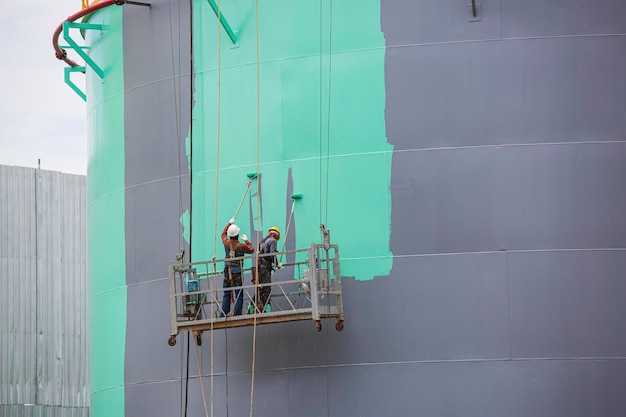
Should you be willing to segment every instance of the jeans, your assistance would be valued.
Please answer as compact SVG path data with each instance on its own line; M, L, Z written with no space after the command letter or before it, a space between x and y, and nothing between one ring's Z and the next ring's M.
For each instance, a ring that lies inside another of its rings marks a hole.
M233 284L232 286L228 277L224 277L223 285L224 291L222 305L222 313L219 315L222 317L226 315L230 312L231 298L231 294L234 290L227 290L227 288L236 287L242 286L242 282L241 275L233 275ZM242 314L243 298L242 289L235 289L234 294L236 301L235 300L234 315L236 316Z

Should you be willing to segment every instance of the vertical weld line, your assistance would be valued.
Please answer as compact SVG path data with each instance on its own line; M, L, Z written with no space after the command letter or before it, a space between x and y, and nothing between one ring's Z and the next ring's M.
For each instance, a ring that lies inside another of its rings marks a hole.
M509 359L512 359L512 334L511 311L511 297L510 284L509 261L509 255L508 251L505 251L506 271L507 295L508 320L508 327L509 349Z
M500 25L500 40L504 39L503 38L503 28L502 9L502 0L500 0L499 5L499 11L500 17L499 15ZM481 18L482 20L482 15Z

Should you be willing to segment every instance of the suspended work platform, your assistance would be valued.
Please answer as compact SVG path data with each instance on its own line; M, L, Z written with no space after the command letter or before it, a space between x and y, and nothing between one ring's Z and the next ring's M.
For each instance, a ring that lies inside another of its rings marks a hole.
M176 345L176 336L182 331L192 331L200 345L203 331L265 324L307 320L313 320L318 331L322 330L321 319L336 318L335 330L343 330L343 309L338 245L330 243L330 232L322 226L323 244L311 244L310 248L267 254L255 254L239 257L188 263L183 262L183 251L176 256L177 262L169 264L169 279L171 318L171 334L168 342L170 346ZM231 312L226 316L222 308L224 273L224 261L243 261L241 285L228 288L226 295L231 298ZM286 257L282 269L274 271L271 284L257 284L255 279L258 260L266 256ZM272 289L267 305L260 305L260 297L255 297L264 286ZM236 302L235 295L239 290L243 295L242 315L232 315Z

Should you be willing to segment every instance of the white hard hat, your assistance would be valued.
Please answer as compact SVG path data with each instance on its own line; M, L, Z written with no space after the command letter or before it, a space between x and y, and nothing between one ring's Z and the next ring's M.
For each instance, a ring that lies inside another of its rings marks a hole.
M227 232L227 236L230 237L234 237L239 235L240 228L234 224L232 224L228 227Z

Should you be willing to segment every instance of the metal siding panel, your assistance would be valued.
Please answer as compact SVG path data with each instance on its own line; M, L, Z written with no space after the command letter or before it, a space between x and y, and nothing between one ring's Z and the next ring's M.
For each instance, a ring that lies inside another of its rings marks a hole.
M588 144L544 145L500 148L496 153L498 157L496 175L502 178L505 186L501 194L493 196L503 202L504 220L498 225L507 249L610 248L626 248L626 190L623 186L623 181L626 176L626 143Z
M347 416L358 415L363 417L423 415L436 416L527 417L552 417L557 416L584 417L592 415L620 416L626 407L626 397L621 394L621 388L626 382L626 360L572 361L568 360L550 361L543 360L468 362L404 363L333 368L330 374L330 416Z
M391 190L393 198L392 211L393 225L391 239L391 248L395 256L431 253L448 253L490 251L499 249L503 243L501 233L504 203L500 198L504 186L497 162L497 148L461 148L449 150L395 152L393 158Z
M125 403L126 411L127 416L141 415L150 416L176 416L183 415L183 409L180 399L184 399L186 385L184 380L168 380L126 385L125 390ZM199 380L195 378L189 378L188 406L187 415L192 416L204 416L205 412ZM223 375L214 379L214 389L213 397L214 401L213 410L215 416L226 416L223 404L225 397L225 385ZM209 408L211 399L210 380L207 376L203 381L205 388L205 397ZM196 369L195 354L192 350L190 360L190 369ZM231 396L238 397L235 393L229 392Z
M186 344L187 334L183 333L178 337L176 347L172 348L166 342L171 330L170 325L170 313L168 300L169 288L167 278L155 281L128 286L128 317L136 318L127 322L127 334L141 339L142 343L127 344L125 353L127 357L132 358L132 366L126 366L125 381L129 384L140 383L146 381L156 381L165 380L179 373L181 364L180 359L182 353L187 351ZM149 307L136 300L151 300L162 305ZM194 375L198 374L194 363L189 373ZM206 334L205 339L209 338L210 334ZM145 348L150 345L150 349ZM154 365L159 362L159 366Z
M626 248L626 223L622 214L626 211L626 190L620 185L626 174L626 143L611 143L459 148L450 150L420 151L394 153L392 192L394 197L393 221L405 226L393 229L392 249L396 255L413 254L471 252L511 249L610 248ZM412 212L405 207L414 207Z
M2 166L2 216L0 228L1 242L0 254L4 267L0 278L2 283L0 294L2 298L0 320L2 324L0 335L1 356L3 373L0 403L17 405L36 402L36 385L35 372L36 360L35 349L36 327L34 278L36 274L35 217L35 169Z
M622 1L610 0L527 0L523 1L511 0L501 0L502 18L502 37L511 37L555 36L609 34L626 34L626 3Z
M335 331L333 321L324 322L329 331L328 338L317 336L318 347L327 345L332 365L427 360L465 360L510 358L508 311L508 289L505 254L496 253L437 256L418 256L396 257L391 277L380 277L370 281L360 282L349 279L342 280L346 326L341 333ZM288 333L278 341L291 349L298 349ZM257 353L261 363L270 359L260 356L272 350L264 349ZM264 338L258 337L257 350L267 343ZM303 323L303 327L310 331L310 323ZM292 365L279 363L275 367Z
M559 38L430 45L387 49L385 66L387 99L386 111L387 135L396 150L465 146L552 142L623 140L626 135L626 95L623 41L621 37L604 36L598 37Z
M564 251L508 253L508 260L511 288L511 332L513 357L520 358L538 357L542 358L613 357L626 357L626 305L623 301L626 290L626 251L608 251Z
M289 406L287 413L282 414L291 417L329 416L329 411L328 407L330 394L328 390L328 381L330 376L330 372L329 368L305 368L301 369L291 369L288 374ZM255 393L255 401L258 405L263 401L269 401L271 397L258 397Z
M88 415L88 385L86 307L85 200L86 196L85 177L26 168L0 166L2 176L0 234L2 265L2 292L0 345L1 349L2 369L10 369L7 384L0 391L0 403L16 405L10 412L21 415L74 416Z
M127 189L125 193L126 209L126 237L128 244L126 264L127 272L127 281L129 285L167 277L167 261L173 259L175 255L185 244L183 237L183 226L180 221L182 208L189 203L187 199L184 203L182 195L178 191L182 180L177 177L163 179ZM172 236L172 239L163 239L163 236ZM189 251L187 251L185 259L189 259ZM172 190L164 194L163 190ZM165 263L156 261L165 259Z
M381 20L384 32L387 48L403 45L474 40L499 39L501 35L500 0L491 0L486 5L484 1L479 1L479 21L470 21L474 19L471 7L471 0L466 1L452 0L440 0L435 2L427 0L393 0L393 7L382 7Z

